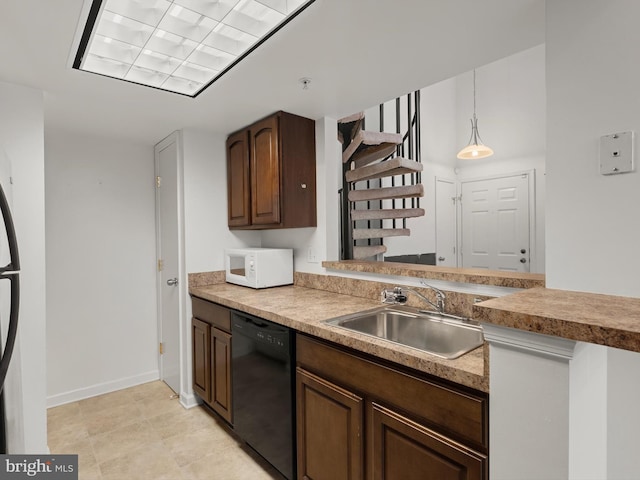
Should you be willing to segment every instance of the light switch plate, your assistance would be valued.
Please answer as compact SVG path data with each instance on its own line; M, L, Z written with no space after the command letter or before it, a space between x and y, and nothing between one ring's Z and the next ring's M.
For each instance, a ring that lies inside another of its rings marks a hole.
M601 136L600 142L600 174L607 175L625 173L634 171L634 132L630 131Z

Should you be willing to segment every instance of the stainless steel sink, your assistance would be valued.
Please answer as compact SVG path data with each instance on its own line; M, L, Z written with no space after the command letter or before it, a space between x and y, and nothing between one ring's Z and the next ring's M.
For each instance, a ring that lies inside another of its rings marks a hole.
M482 345L484 341L482 330L479 324L471 320L443 313L418 311L409 307L395 306L384 306L376 309L326 320L327 324L350 330L421 350L446 359L455 359Z

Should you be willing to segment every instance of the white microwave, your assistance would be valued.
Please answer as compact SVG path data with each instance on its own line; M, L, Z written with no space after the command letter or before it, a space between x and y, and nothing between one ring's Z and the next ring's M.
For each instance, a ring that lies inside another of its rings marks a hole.
M225 262L226 282L258 289L289 284L293 284L293 249L261 248L239 248L237 249L225 249Z

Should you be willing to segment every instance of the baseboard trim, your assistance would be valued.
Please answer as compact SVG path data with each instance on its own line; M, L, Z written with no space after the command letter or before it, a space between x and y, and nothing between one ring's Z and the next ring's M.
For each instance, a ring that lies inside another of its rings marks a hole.
M63 393L50 396L47 397L47 408L58 406L115 391L153 381L160 379L159 370L154 370L142 374L102 383Z
M200 404L200 400L199 399L196 395L192 394L181 394L180 397L180 402L181 404L185 409L189 409L194 407Z

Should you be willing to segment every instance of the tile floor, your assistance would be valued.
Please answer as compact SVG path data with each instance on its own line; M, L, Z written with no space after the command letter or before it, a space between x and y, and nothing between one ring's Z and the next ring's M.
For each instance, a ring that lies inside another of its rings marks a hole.
M79 480L257 480L282 479L283 477L254 452L239 441L224 422L202 407L196 407L186 410L171 396L173 392L162 382L157 381L53 408L48 410L48 444L52 453L79 455Z

